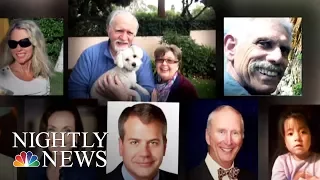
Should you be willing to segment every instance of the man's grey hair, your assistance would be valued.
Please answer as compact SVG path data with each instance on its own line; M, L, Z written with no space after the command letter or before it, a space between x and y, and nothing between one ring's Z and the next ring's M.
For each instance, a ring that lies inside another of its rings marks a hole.
M212 119L213 121L215 117L214 116L219 112L222 110L227 109L232 111L239 115L241 118L241 130L242 138L244 138L244 131L245 131L244 127L244 123L243 118L240 112L231 106L227 105L222 105L218 107L209 114L207 122L207 128L205 128L209 131L210 131L211 123Z
M106 25L107 29L112 26L112 24L114 20L114 19L116 16L122 14L120 15L125 14L131 16L133 18L137 25L137 28L135 33L137 33L139 28L139 24L137 19L131 12L124 9L117 9L119 10L115 10L111 12L107 19L107 21Z
M264 20L265 21L275 21L279 23L284 27L289 36L289 39L291 42L292 38L292 32L293 26L290 20L290 18L266 18L260 17L258 18L226 18L225 21L224 29L225 29L224 35L229 34L233 35L234 36L239 39L246 39L245 36L250 34L250 29L253 30L253 26L255 26L255 22L258 21Z

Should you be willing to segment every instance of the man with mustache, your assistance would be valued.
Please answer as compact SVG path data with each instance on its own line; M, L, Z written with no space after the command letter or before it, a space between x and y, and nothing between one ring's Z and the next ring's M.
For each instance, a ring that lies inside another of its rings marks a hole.
M114 60L118 52L131 46L134 38L137 34L139 26L136 17L129 12L124 10L114 10L109 16L107 22L107 33L110 40L91 46L82 53L69 78L68 93L70 98L83 99L91 98L90 95L90 90L94 83L102 74L116 66ZM112 76L110 75L100 81L97 91L100 95L105 96L117 101L127 101L132 100L132 94L122 83L117 76ZM154 88L154 83L151 63L150 58L144 50L144 55L142 59L142 65L136 74L137 76L137 82L151 93ZM150 101L151 97L139 92L142 101Z
M241 114L237 110L230 106L224 105L218 107L209 115L205 134L205 138L208 145L208 151L207 155L205 159L201 164L190 171L188 175L189 180L199 179L204 180L252 180L258 179L251 173L242 169L241 170L235 167L234 166L234 160L242 145L244 136L244 123Z
M290 51L292 27L289 18L236 18L237 25L230 27L229 32L224 35L224 55L226 60L225 64L226 64L224 76L224 95L228 96L269 95L275 91L288 65L288 55Z
M123 158L123 162L118 165L112 172L108 173L106 179L129 180L175 180L179 177L176 174L170 173L159 169L166 151L167 139L166 135L167 133L167 120L162 110L158 107L151 104L144 103L140 104L137 104L131 107L124 109L119 118L118 125L119 137L119 153Z

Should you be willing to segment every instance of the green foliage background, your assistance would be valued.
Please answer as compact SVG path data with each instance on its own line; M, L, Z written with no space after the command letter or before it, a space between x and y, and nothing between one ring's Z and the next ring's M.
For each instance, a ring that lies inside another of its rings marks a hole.
M53 66L54 67L58 59L60 52L62 43L64 39L64 26L63 19L61 18L33 18L28 20L30 20L36 21L35 22L39 27L44 36L46 43L47 52L50 60ZM63 95L63 73L61 73L55 72L50 81L51 91L51 95ZM9 19L10 24L17 19Z
M31 20L35 21L40 28L45 38L47 47L47 52L52 63L55 65L59 55L64 37L63 19L61 18L33 18L29 20ZM17 19L10 19L10 23L11 23Z
M169 30L176 31L183 35L189 35L191 30L209 30L216 29L216 25L214 20L206 20L202 19L190 21L184 19L178 15L171 15L164 19L157 16L157 13L152 13L140 12L135 14L138 20L140 26L139 27L138 36L163 36L164 32ZM106 31L106 20L99 18L89 18L83 21L77 22L74 27L69 27L69 36L75 37L86 36L107 36Z
M184 75L188 77L213 78L215 73L216 61L215 57L215 52L213 48L207 46L199 45L189 36L185 36L178 33L174 31L166 31L162 38L162 43L170 44L174 44L181 48L182 52L182 65L181 70Z
M39 26L46 40L47 46L47 51L50 58L50 59L54 65L55 64L58 58L61 48L62 43L64 38L63 19L49 18L36 18L38 19L33 19Z

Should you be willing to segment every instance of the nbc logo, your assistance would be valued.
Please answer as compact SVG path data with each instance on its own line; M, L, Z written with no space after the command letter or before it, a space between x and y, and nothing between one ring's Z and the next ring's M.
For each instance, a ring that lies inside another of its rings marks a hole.
M32 155L34 154L30 151L27 152L23 151L19 154L21 155L16 155L15 157L15 161L13 162L13 166L16 167L39 167L40 163L39 164L38 157L36 155Z

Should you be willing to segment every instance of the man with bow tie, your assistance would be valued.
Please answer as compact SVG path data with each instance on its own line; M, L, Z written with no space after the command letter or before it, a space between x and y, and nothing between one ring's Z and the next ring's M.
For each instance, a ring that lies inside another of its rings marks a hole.
M209 114L206 131L205 134L205 138L208 145L208 149L209 151L204 161L198 166L189 172L188 179L207 180L249 180L253 179L256 180L256 177L252 174L244 170L241 170L235 167L234 166L234 160L242 145L244 136L244 124L242 116L237 110L230 106L224 105L219 107Z

